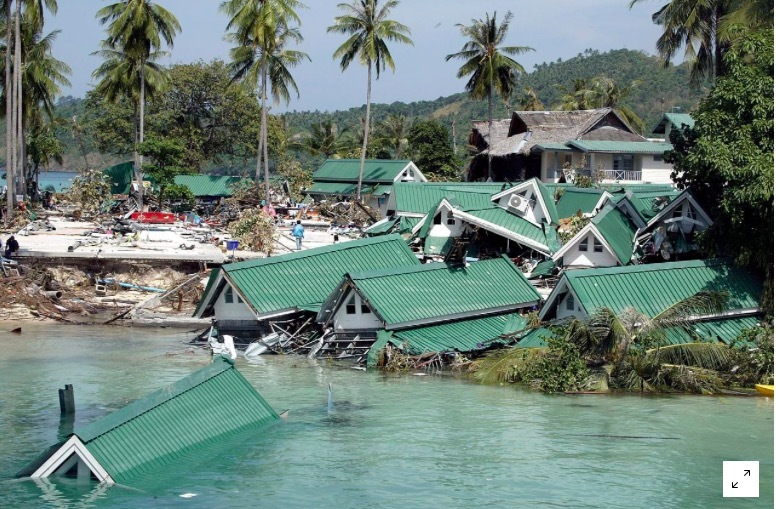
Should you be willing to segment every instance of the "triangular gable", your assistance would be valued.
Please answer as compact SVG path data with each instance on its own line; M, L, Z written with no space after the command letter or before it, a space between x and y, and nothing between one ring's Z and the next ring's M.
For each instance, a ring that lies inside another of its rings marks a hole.
M687 188L682 193L667 205L656 215L650 220L640 233L651 228L656 224L662 221L667 221L677 208L683 206L686 202L696 212L697 216L703 222L696 220L686 219L696 223L700 226L707 227L714 223L712 220L692 196Z
M617 112L610 108L605 109L609 111L602 111L602 113L599 117L591 119L589 123L581 128L577 136L577 139L598 128L609 126L621 129L641 137Z
M72 435L62 446L55 450L51 456L38 468L29 476L33 478L43 478L53 476L64 476L73 468L77 469L79 479L90 474L96 478L98 482L114 483L112 478L76 435Z
M542 221L551 224L557 224L558 216L554 201L550 192L538 179L534 178L493 195L490 199L500 207L539 226ZM539 208L530 204L531 199Z
M560 301L570 292L574 298L575 303L579 306L580 300L573 287L570 286L566 278L562 276L555 287L547 298L539 313L539 320L543 322L549 319L555 318L557 314L557 309L560 304ZM581 269L584 270L595 270L593 269Z
M587 237L591 233L595 236L609 255L613 257L615 260L620 261L618 256L612 246L594 224L590 223L583 228L556 253L552 256L552 260L557 262L565 256L572 248L576 249L581 241ZM589 251L593 251L593 246L588 246Z

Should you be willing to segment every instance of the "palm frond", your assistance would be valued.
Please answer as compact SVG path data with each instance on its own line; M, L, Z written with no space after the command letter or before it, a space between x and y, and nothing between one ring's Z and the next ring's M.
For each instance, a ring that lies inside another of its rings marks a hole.
M475 370L474 377L482 383L506 383L514 381L514 375L516 371L525 371L526 367L538 361L546 352L547 348L514 348L503 350L496 350L487 354L485 357L474 361L472 369Z
M736 352L728 346L720 343L698 343L686 343L655 348L646 351L645 355L653 359L660 364L668 364L692 366L712 370L726 370L732 366L736 358Z

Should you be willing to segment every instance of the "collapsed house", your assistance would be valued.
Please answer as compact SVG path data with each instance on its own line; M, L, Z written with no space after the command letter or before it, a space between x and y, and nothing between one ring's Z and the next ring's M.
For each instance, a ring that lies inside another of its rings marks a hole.
M605 182L641 182L670 183L673 166L663 161L662 153L673 148L670 143L650 141L637 133L611 107L591 110L563 111L515 111L510 119L494 121L488 135L488 121L475 121L468 141L478 152L468 168L467 180L473 181L489 179L488 166L492 167L493 181L520 181L536 177L543 182L569 182L573 173L592 176L594 172Z
M552 256L556 264L567 268L608 267L642 261L658 260L663 261L696 253L699 248L695 238L697 233L705 231L713 222L687 189L683 191L627 193L618 197L604 193L593 211L594 215L589 223ZM602 202L602 209L596 213L597 209Z
M426 178L412 161L406 160L365 160L363 172L361 194L370 197L365 203L374 210L379 210L382 216L386 215L388 199L391 193L393 184L397 182L426 182ZM328 159L313 173L313 186L304 192L317 201L324 200L344 201L355 195L358 185L362 162L358 159Z
M631 308L652 318L678 302L704 291L725 292L728 300L720 312L695 317L691 320L692 326L671 328L666 335L672 344L702 341L733 343L743 329L757 326L762 316L759 301L762 279L746 269L735 266L730 260L712 259L569 271L564 272L539 313L541 322L550 322L573 318L588 319L599 309L608 308L618 314ZM546 346L545 338L551 334L547 326L518 333L520 347Z
M322 304L347 272L415 266L421 264L399 235L389 235L370 239L363 239L322 247L309 249L273 257L228 264L212 271L203 295L194 313L195 318L214 317L220 331L236 336L241 341L256 339L272 331L269 322L282 320L290 321L303 317L312 317L318 312Z
M50 477L64 477L86 482L115 483L131 485L163 472L163 468L181 460L184 455L196 455L204 446L212 445L227 437L251 430L256 430L278 419L278 415L242 375L235 369L233 360L217 356L211 364L172 384L147 395L75 432L64 441L51 447L18 473L17 477L45 478Z
M316 320L326 329L320 354L362 361L369 357L371 365L378 361L377 352L389 344L409 355L417 355L429 352L470 352L483 350L496 343L507 342L502 336L525 327L522 313L537 306L542 298L508 258L500 258L457 266L437 263L358 273L348 272L322 306Z
M233 196L237 187L244 178L236 176L206 175L177 175L174 179L174 184L188 188L197 201L197 205L203 206L212 205L217 205L224 199Z

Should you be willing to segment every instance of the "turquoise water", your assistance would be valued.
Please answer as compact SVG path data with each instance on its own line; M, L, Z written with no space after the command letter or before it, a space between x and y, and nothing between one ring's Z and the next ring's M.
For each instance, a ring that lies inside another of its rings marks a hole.
M67 189L71 186L73 178L78 174L74 172L53 171L49 172L41 172L39 178L39 187L43 192L51 186L55 192L61 192ZM0 188L6 185L5 179L0 178ZM6 174L4 169L0 171L0 176Z
M291 408L290 418L240 442L232 441L200 458L188 458L162 476L156 487L84 487L62 481L40 485L32 481L12 479L15 472L56 441L59 418L57 389L70 382L75 386L77 424L88 422L196 370L211 360L203 352L186 353L188 334L170 330L30 325L20 336L0 333L0 507L32 507L291 507L342 508L603 507L656 508L773 507L773 399L761 397L743 398L728 397L550 396L505 386L484 386L447 376L389 376L296 357L269 356L252 363L238 358L237 367L275 409ZM760 460L760 499L722 499L722 460ZM327 384L333 385L334 411L326 412ZM11 326L0 324L0 332Z

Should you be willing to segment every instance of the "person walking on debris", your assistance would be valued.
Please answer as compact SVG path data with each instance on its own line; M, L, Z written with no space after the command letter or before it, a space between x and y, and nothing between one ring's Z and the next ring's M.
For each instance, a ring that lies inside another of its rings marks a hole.
M296 241L296 250L301 250L302 244L302 240L304 237L304 229L301 224L301 220L297 220L297 222L292 231L292 235Z
M18 252L19 248L19 244L13 235L8 238L6 243L5 254L5 258L10 258Z

